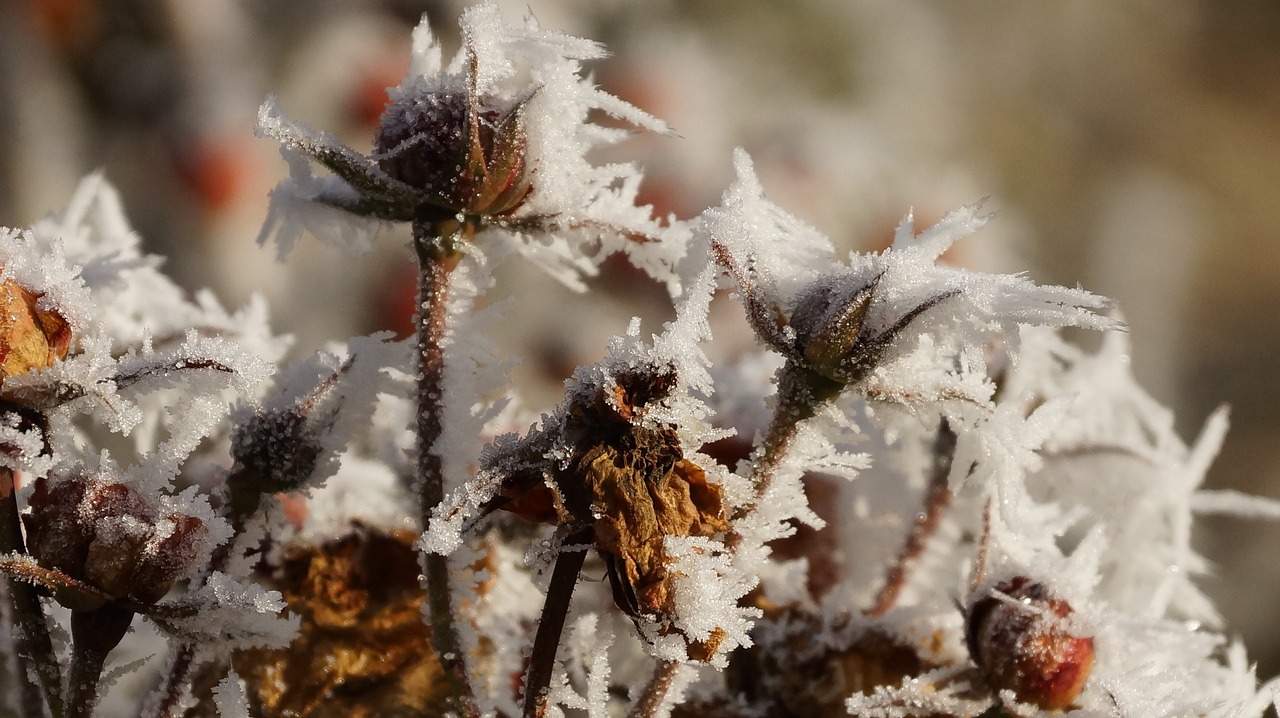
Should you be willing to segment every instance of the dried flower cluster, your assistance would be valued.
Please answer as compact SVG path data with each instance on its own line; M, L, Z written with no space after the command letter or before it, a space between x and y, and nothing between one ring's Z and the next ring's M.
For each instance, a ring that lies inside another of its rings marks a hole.
M944 251L988 222L974 204L917 233L909 213L886 250L835 260L830 240L768 200L744 151L721 204L692 219L657 218L636 200L641 173L627 164L594 165L586 153L629 132L594 122L601 111L636 127L665 132L665 124L592 86L580 63L604 56L597 44L525 24L509 26L491 4L464 13L461 51L447 64L425 21L415 33L412 73L392 92L368 156L285 118L273 98L260 109L258 133L279 142L291 175L275 192L262 237L285 255L303 233L359 250L382 226L406 224L419 276L414 336L362 336L284 365L289 341L272 333L259 303L229 313L206 293L189 300L140 250L113 190L99 175L87 178L65 212L0 236L0 649L0 715L291 716L876 716L1260 716L1273 702L1193 581L1205 567L1188 543L1191 517L1199 509L1276 516L1271 503L1198 489L1226 428L1221 411L1189 447L1127 372L1123 326L1096 294L938 263ZM595 363L575 369L559 406L526 410L491 339L495 314L523 307L483 301L510 251L578 290L613 251L670 289L676 318L646 339L635 319ZM734 290L762 351L723 366L708 360L712 304L725 301ZM1065 342L1063 326L1105 333L1095 354Z

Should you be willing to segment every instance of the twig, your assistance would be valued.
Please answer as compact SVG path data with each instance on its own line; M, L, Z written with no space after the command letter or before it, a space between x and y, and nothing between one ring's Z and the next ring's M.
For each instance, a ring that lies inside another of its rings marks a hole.
M872 617L882 616L893 608L928 540L933 534L952 499L948 481L956 446L957 436L944 418L940 423L933 451L933 470L929 485L926 489L923 513L917 514L916 519L886 577L885 583L878 593L871 608L865 614Z
M524 684L523 718L542 718L546 713L550 681L552 677L559 642L567 616L573 592L586 555L586 547L569 550L562 550L557 558L540 616ZM566 546L580 546L591 540L591 531L587 530L575 534L564 541Z
M423 530L427 528L434 510L444 499L443 463L438 442L442 433L444 346L450 277L462 256L456 235L444 236L435 223L416 218L413 224L413 244L419 263L417 335L417 442L418 452L417 487ZM423 559L433 644L443 668L449 711L468 718L479 716L471 689L463 650L455 625L447 556L427 551ZM469 224L457 232L465 232Z
M662 661L655 668L651 677L645 686L640 696L635 702L628 714L628 718L656 718L659 714L661 709L666 703L669 694L681 667L681 663L670 661Z
M14 633L17 652L23 663L33 666L44 694L44 700L54 718L65 716L65 707L61 695L61 669L54 653L43 608L33 586L23 581L8 579L8 595L11 600L11 615L16 625ZM12 469L0 467L0 554L25 554L26 550L19 523L18 507ZM25 689L22 704L29 715L38 716L43 713L38 705L32 707L30 689ZM20 670L19 682L24 685L29 684Z
M838 394L838 386L830 392L815 390L815 385L825 389L827 384L835 384L796 364L789 361L782 371L779 382L776 404L762 443L755 455L752 476L755 496L751 502L736 511L734 518L740 518L756 511L775 479L777 471L798 434L800 424L816 415L819 409ZM732 550L742 540L736 532L729 537L729 546Z

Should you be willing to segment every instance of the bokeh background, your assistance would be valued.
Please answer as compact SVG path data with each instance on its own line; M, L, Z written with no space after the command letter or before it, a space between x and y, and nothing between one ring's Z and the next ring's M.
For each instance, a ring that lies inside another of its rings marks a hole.
M716 201L731 179L730 152L737 145L751 151L770 197L851 249L883 246L899 217L913 206L919 225L984 196L998 220L960 247L955 260L985 270L1026 271L1038 281L1083 286L1116 299L1132 328L1134 370L1151 392L1176 412L1179 429L1189 441L1213 407L1231 404L1233 428L1209 482L1280 499L1280 48L1280 3L1275 0L1082 0L1054 3L989 0L939 4L914 0L503 0L509 21L532 10L544 26L603 41L614 56L594 66L599 84L672 123L678 137L638 136L609 155L639 161L646 170L645 200L661 212L689 218ZM151 251L169 256L169 270L188 287L213 286L230 306L258 291L269 298L277 328L297 334L299 355L331 339L408 325L413 278L402 236L357 261L309 241L284 265L255 243L269 191L285 171L272 143L252 136L256 107L271 92L289 114L367 150L386 94L407 69L409 30L425 12L451 48L463 2L446 0L0 0L0 224L22 226L66 203L81 175L100 169L119 188L131 219ZM564 289L516 269L503 282L523 297L519 319L505 328L505 341L526 358L517 375L534 407L555 401L557 383L579 363L593 360L633 313L658 322L671 311L660 290L612 261L599 282L600 298L577 311ZM1264 677L1280 674L1280 525L1213 519L1201 523L1197 543L1218 568L1209 585L1233 634L1243 636ZM731 355L749 340L742 328L726 330L719 352Z

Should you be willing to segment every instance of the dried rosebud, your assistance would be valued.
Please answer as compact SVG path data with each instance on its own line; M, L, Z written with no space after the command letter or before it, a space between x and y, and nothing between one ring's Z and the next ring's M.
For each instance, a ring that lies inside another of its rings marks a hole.
M251 513L257 507L257 496L297 490L314 474L322 450L317 429L310 420L309 412L303 407L291 405L281 408L263 409L235 428L232 438L232 455L236 464L227 481L232 496L233 510L243 514Z
M131 486L103 479L84 477L54 481L38 479L30 503L31 512L24 517L30 552L41 565L95 588L111 599L126 599L141 604L154 604L168 592L175 582L190 571L209 532L202 519L162 509ZM80 595L57 596L75 604ZM74 611L94 606L69 605Z
M391 177L425 194L428 204L440 211L440 220L460 214L471 216L500 216L517 209L531 189L531 177L526 158L526 140L523 122L523 102L501 109L494 107L471 91L441 91L424 94L409 94L388 106L382 117L375 141L375 157L380 168Z
M46 368L67 355L73 333L66 320L58 312L38 308L38 301L42 295L31 291L10 280L0 281L0 378L26 373L32 369Z
M985 675L992 689L1012 691L1020 702L1035 704L1046 710L1062 710L1070 707L1081 692L1094 664L1093 638L1073 635L1065 620L1073 614L1073 608L1064 600L1053 595L1044 584L1032 582L1027 577L1017 577L998 584L993 591L973 602L966 613L966 638L972 658Z

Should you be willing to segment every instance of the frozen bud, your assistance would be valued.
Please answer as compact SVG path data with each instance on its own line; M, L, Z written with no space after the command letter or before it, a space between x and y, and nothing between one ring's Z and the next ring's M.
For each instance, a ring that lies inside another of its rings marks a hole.
M153 604L162 598L177 580L192 570L209 532L200 518L165 510L131 486L100 479L85 477L55 481L39 478L30 501L30 513L24 516L30 552L43 567L56 570L96 589L110 599L126 599L142 604ZM75 604L77 596L69 595L58 599ZM84 610L94 606L68 605L74 610Z
M507 107L494 107L487 98L476 97L473 90L409 94L390 105L384 112L375 141L375 159L382 170L392 177L425 194L428 205L440 210L440 219L449 219L458 214L473 216L500 216L517 209L531 189L531 173L527 165L522 101Z
M251 504L232 506L239 513L253 513L259 495L291 491L301 488L315 471L322 449L318 430L311 421L310 412L304 407L292 405L285 407L258 411L233 431L232 452L236 465L227 481L233 495L233 502L245 501Z
M923 312L957 293L950 291L930 298L914 307L891 323L868 323L867 316L875 298L881 274L862 284L854 276L841 274L824 278L812 284L800 297L789 322L795 334L795 350L808 368L841 385L859 382L876 366L894 340Z
M1011 690L1020 702L1034 704L1046 710L1062 710L1070 707L1081 692L1094 664L1093 638L1074 635L1067 620L1073 613L1072 607L1065 601L1053 595L1046 586L1023 577L1017 577L996 585L995 590L971 603L966 616L966 638L972 658L995 690Z
M42 295L33 292L10 280L0 281L0 378L26 373L32 369L46 368L67 355L73 333L66 320L59 313L38 307L38 301Z

